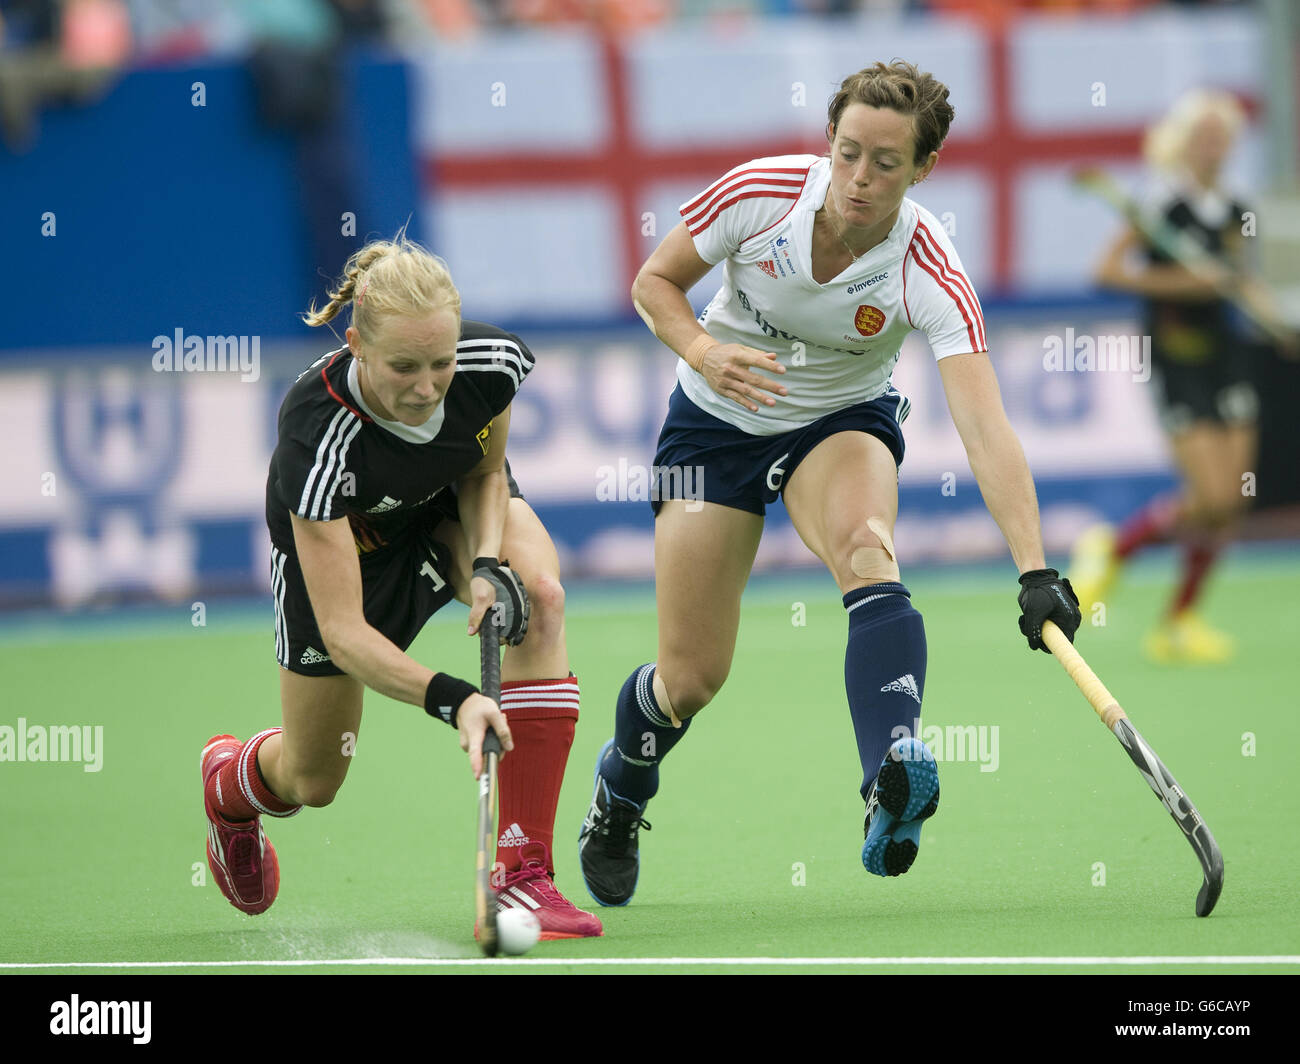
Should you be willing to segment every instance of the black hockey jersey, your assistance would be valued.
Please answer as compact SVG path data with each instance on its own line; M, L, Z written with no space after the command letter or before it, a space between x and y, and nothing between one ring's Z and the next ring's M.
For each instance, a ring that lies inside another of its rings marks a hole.
M1145 328L1159 356L1175 361L1194 364L1207 362L1222 356L1227 345L1232 342L1233 325L1228 303L1224 300L1189 301L1152 299L1147 301ZM1241 226L1246 209L1241 203L1221 194L1173 184L1151 206L1151 213L1163 223L1190 236L1205 251L1217 258L1225 258L1227 232ZM1146 247L1147 259L1154 264L1166 264L1174 260L1159 248Z
M443 492L480 462L489 449L494 419L506 409L534 364L534 357L520 338L484 323L463 320L454 378L431 420L419 429L376 420L362 408L355 359L346 347L326 355L310 366L290 389L279 411L277 445L271 459L266 492L266 519L274 546L285 553L295 553L290 513L308 520L325 521L348 517L361 554L385 545L394 526L422 519Z

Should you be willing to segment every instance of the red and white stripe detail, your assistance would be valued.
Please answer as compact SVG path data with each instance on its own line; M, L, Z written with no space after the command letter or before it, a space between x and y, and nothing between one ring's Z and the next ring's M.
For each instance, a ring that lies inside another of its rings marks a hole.
M515 908L534 913L541 908L541 903L517 886L512 885L497 893L497 900L498 912L508 908Z
M234 876L230 870L221 836L216 823L209 819L209 850L208 854L214 871L222 875L234 892ZM258 849L258 865L265 858L266 839L259 821L255 828L237 832L232 831L232 838L238 834L246 834L250 831L255 831ZM246 904L255 904L261 901L261 895L255 898L246 898L239 894L240 901Z
M974 352L987 352L987 341L982 311L973 288L965 274L952 266L942 246L924 224L919 221L906 253L953 299L961 314ZM904 294L904 304L910 324L911 320Z
M571 676L566 678L502 682L500 704L502 710L509 718L512 714L529 719L551 718L577 718L579 710L580 690L576 677Z
M252 774L256 772L255 761L258 748L266 738L282 732L283 728L272 728L256 734L245 744L240 752L236 775L241 796L261 814L282 818L295 815L301 810L301 806L294 806L288 809L274 810L270 808L258 798L254 790Z
M791 209L800 196L808 175L809 167L786 168L753 168L728 174L682 208L681 213L691 235L695 238L708 229L723 210L742 200L754 198L789 200Z

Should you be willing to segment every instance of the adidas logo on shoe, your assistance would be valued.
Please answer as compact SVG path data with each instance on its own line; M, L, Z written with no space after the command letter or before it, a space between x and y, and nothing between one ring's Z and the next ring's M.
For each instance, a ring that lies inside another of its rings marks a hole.
M330 655L323 654L309 645L304 651L300 658L300 663L306 665L329 662L331 661Z
M907 694L913 698L919 706L921 700L916 682L912 674L905 674L881 687L881 692L899 692Z
M525 834L517 823L512 823L500 836L497 843L498 847L516 847L525 845L531 842L530 837Z

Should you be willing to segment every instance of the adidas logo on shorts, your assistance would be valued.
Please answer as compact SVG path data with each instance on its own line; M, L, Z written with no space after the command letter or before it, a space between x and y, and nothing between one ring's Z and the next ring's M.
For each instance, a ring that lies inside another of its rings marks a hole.
M919 705L921 701L918 688L912 674L905 674L883 686L881 692L899 692L909 694Z
M300 658L300 664L307 665L332 661L329 655L323 654L309 645L304 651Z
M531 840L522 830L517 823L512 823L506 830L502 832L497 843L498 847L516 847L528 844Z

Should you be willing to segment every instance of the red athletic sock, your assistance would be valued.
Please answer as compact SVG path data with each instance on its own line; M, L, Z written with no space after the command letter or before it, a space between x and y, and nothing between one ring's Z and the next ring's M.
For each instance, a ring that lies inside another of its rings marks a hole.
M545 848L544 862L549 873L554 874L552 850L555 817L560 790L579 712L579 684L573 675L562 679L508 681L501 684L501 707L507 717L515 749L501 761L499 773L500 802L497 862L507 874L522 866L524 848L538 854L538 843Z
M225 819L232 821L252 820L259 815L286 817L294 815L301 809L301 805L291 805L278 798L267 786L257 765L257 751L266 738L282 732L282 728L274 728L258 733L244 743L235 757L229 759L207 780L206 793L210 803Z
M1176 594L1169 608L1169 615L1175 615L1190 607L1200 594L1205 578L1217 557L1222 546L1217 540L1207 539L1198 539L1186 544L1184 553L1182 578Z
M1164 542L1171 538L1178 521L1179 499L1174 496L1162 496L1148 503L1124 523L1119 532L1116 544L1116 555L1122 561L1143 547Z

